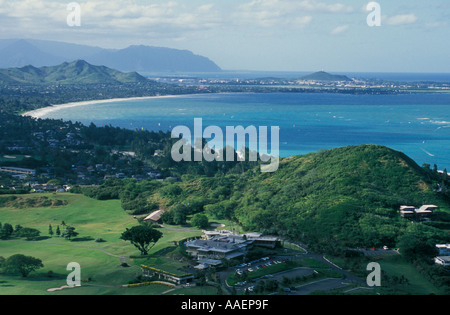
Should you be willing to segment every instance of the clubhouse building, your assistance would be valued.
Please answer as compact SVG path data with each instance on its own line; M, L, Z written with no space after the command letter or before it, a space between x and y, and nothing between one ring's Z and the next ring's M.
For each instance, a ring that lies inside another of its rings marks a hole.
M218 231L203 231L203 237L200 239L189 240L185 243L187 252L201 264L196 269L203 269L212 266L220 265L222 260L230 260L244 257L248 251L250 249L255 246L260 246L270 248L275 248L279 242L278 237L267 236L263 236L259 233L236 234L226 230L222 230Z

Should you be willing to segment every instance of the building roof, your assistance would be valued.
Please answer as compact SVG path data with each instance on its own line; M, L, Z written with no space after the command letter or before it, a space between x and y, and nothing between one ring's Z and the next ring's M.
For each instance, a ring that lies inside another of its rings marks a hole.
M427 210L431 211L436 209L439 207L435 205L424 205L420 207L419 210Z
M206 265L217 266L222 264L222 262L221 260L213 259L209 259L205 258L198 261L201 264Z
M145 218L144 217L144 221L148 221L150 220L155 222L160 220L161 216L164 212L163 210L157 210L152 213Z
M447 264L450 264L450 256L437 256L436 259L441 261Z
M243 241L239 241L235 242L231 240L224 241L218 240L195 240L194 242L190 242L187 246L190 248L195 248L199 251L204 252L214 252L229 253L241 249L245 248L251 242Z

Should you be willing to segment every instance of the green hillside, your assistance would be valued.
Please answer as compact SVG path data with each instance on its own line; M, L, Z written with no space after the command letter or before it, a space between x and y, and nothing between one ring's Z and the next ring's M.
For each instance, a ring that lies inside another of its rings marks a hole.
M145 263L177 268L181 256L156 254L168 251L180 240L201 235L201 231L189 226L188 222L194 213L204 212L212 222L226 223L227 228L243 229L281 235L285 239L304 242L314 251L340 256L347 248L381 246L394 246L409 238L416 244L450 242L450 205L447 196L434 192L433 187L439 179L430 169L420 167L403 153L382 146L362 145L341 148L283 159L277 172L261 173L258 167L242 173L217 174L213 177L185 175L182 182L145 180L140 182L129 179L108 181L98 188L78 187L74 190L88 195L92 198L78 194L35 194L8 196L0 196L0 222L39 230L42 236L32 241L16 237L0 241L0 256L6 258L16 254L22 254L40 258L45 266L24 279L8 274L0 274L0 294L162 294L168 287L155 285L130 290L122 286L140 274L139 265ZM135 215L141 217L158 208L167 210L173 216L163 217L163 236L151 252L151 258L132 258L139 253L134 246L120 239L121 232L138 224ZM430 222L414 223L399 216L399 206L404 204L418 206L425 204L437 204L440 208ZM74 260L82 266L83 285L79 288L52 292L46 290L65 285L66 265ZM402 254L400 261L383 259L389 273L396 276L407 272L412 284L416 276L413 265L406 264L408 257ZM79 235L70 241L60 237L48 235L49 225L54 229L63 222L76 228ZM425 283L421 276L417 276L417 283ZM131 267L120 265L124 259ZM105 198L108 194L112 200L95 200ZM166 218L179 223L167 223ZM446 277L434 276L438 280Z
M238 164L224 174L217 173L214 177L194 175L182 175L183 182L169 183L153 183L149 182L133 183L129 180L109 182L99 188L82 190L87 196L102 198L102 191L116 191L115 195L121 196L123 208L139 215L149 207L169 210L168 222L172 222L171 217L178 217L203 212L214 219L226 219L236 221L243 229L279 235L292 240L301 241L320 251L339 250L345 248L395 246L404 235L417 234L431 242L450 242L450 204L447 194L434 192L438 183L443 184L438 174L429 169L421 167L403 153L379 145L361 145L340 148L283 159L275 173L261 173L258 166L243 173ZM434 204L440 207L430 222L416 224L400 217L399 209L402 204L419 207L425 204ZM186 173L206 166L202 163L192 163L185 166Z
M404 154L382 146L370 145L363 145L340 148L327 151L284 159L281 163L278 171L272 174L254 174L244 186L242 199L236 200L237 206L234 214L239 222L248 228L280 233L295 239L305 238L316 243L331 245L336 242L340 245L372 247L370 246L393 245L406 228L407 222L399 217L399 205L413 205L419 207L424 204L437 204L443 209L449 209L449 202L432 190L433 175L422 168ZM448 239L450 234L448 230L441 236Z
M20 68L0 69L0 83L9 84L87 84L100 83L104 84L117 83L136 83L148 80L135 72L125 73L102 66L98 66L92 65L82 60L78 60L70 63L65 62L57 66L43 67L37 68L31 65Z

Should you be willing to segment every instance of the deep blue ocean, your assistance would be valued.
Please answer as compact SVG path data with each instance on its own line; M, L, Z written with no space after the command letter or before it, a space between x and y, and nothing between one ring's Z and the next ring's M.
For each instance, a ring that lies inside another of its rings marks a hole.
M188 126L193 134L194 118L202 118L203 129L211 125L222 127L224 138L226 126L267 126L270 131L270 126L280 126L280 156L284 157L350 145L369 144L380 144L405 153L420 165L424 163L437 164L439 169L447 168L450 172L450 94L378 95L313 94L297 93L279 93L257 94L247 93L243 94L209 94L113 102L57 109L44 117L76 121L88 124L92 122L98 126L111 125L125 128L168 131L179 125Z

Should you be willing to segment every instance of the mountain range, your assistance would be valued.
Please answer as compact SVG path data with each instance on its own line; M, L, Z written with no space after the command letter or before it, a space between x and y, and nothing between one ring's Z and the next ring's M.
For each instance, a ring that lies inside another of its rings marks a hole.
M91 64L97 65L101 65L121 71L126 71L130 72L135 71L143 73L150 72L218 72L222 69L212 61L206 57L195 54L187 50L181 50L169 48L139 45L132 46L122 49L107 49L96 47L59 42L39 40L10 39L0 40L0 68L24 67L30 65L37 67L58 65L64 62L71 62L75 60L84 60Z
M149 81L147 79L136 72L125 73L103 66L94 66L83 60L77 60L69 63L65 62L56 66L46 66L38 68L30 65L19 68L0 69L0 83L7 84L68 84L117 83L135 83Z

